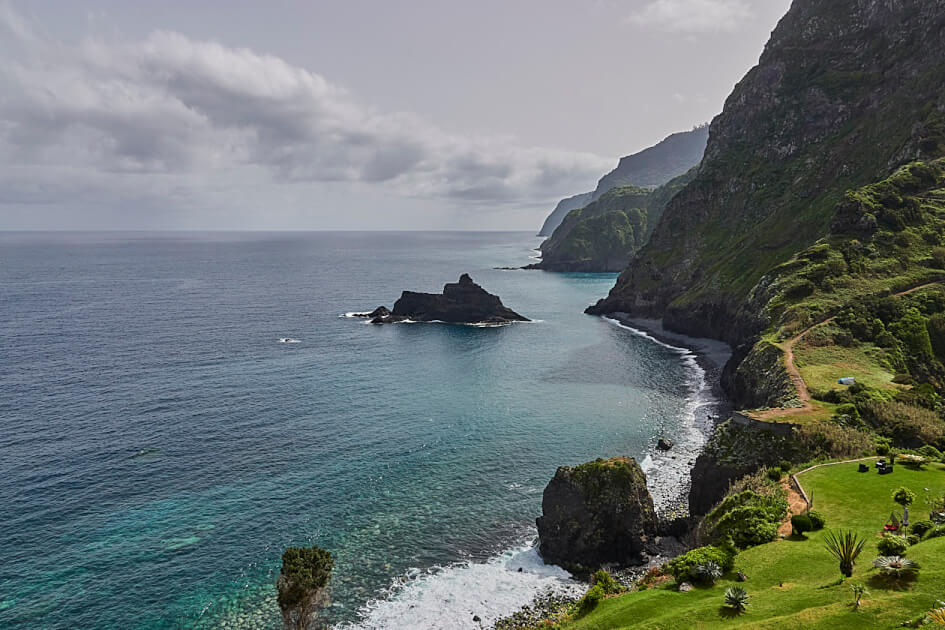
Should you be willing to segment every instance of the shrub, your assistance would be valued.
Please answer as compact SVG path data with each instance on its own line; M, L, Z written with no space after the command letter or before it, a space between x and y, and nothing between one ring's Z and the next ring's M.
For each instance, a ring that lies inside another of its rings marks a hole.
M769 468L766 473L768 478L772 481L779 482L782 476L782 471L778 468Z
M945 424L934 411L893 401L867 400L860 405L860 409L868 423L876 429L880 434L898 441L907 443L918 438L924 443L935 443L945 435Z
M906 541L910 547L919 543L921 539L921 537L915 534L911 534L906 537Z
M862 584L854 584L850 586L854 597L853 606L854 610L858 610L861 604L861 598L865 595L869 594L864 585Z
M889 443L878 442L876 446L876 454L883 456L888 455L890 451Z
M934 527L934 523L930 520L924 519L912 523L910 527L910 531L914 534L921 537Z
M905 487L899 487L893 494L892 499L901 506L906 507L910 506L915 500L916 496L914 492Z
M916 562L900 556L883 556L876 558L873 562L873 566L878 569L882 575L894 579L905 579L914 577L918 572L920 567Z
M739 613L743 612L746 610L750 597L743 587L737 586L732 586L727 589L724 597L725 605L731 609Z
M870 438L866 433L850 427L845 427L829 421L820 421L802 425L797 431L796 435L798 443L807 453L809 459L816 459L821 457L844 458L853 458L872 451L873 446Z
M812 510L810 510L807 515L811 521L813 530L819 530L824 528L826 524L826 519L822 513Z
M610 573L605 570L601 569L594 574L592 580L592 585L600 586L605 594L618 594L626 591L626 587L625 587L614 579Z
M926 537L930 539L945 536L945 524L941 524L934 527L927 532Z
M668 563L667 568L678 583L686 580L697 581L695 570L697 566L713 563L720 567L724 572L733 569L735 553L717 546L706 546L694 549L674 559Z
M927 444L918 449L918 454L930 460L936 461L941 460L942 456L942 452L933 446Z
M779 466L782 471L786 473L790 471L792 467L791 461L783 460L779 462Z
M880 556L900 556L905 555L908 549L907 541L903 538L895 535L891 536L887 535L880 539L877 544L877 548Z
M706 518L706 525L713 530L717 538L729 538L740 549L772 541L776 538L778 528L788 507L783 490L779 487L774 493L766 495L752 490L748 490L727 496Z
M795 534L802 535L806 532L813 530L813 524L811 518L805 514L800 514L792 516L791 521L792 529Z
M591 587L582 598L578 601L578 607L581 613L585 614L593 610L605 596L605 593L602 587L598 584Z

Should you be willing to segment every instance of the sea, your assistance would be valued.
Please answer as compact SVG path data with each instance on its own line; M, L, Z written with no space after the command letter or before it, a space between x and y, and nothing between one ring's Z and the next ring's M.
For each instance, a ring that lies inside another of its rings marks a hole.
M617 275L508 270L533 262L540 239L524 232L100 233L0 233L0 627L10 630L280 628L275 589L283 548L319 544L336 558L325 623L341 629L476 629L510 613L544 592L573 593L582 589L563 569L543 564L535 549L535 518L540 515L542 491L558 467L621 454L642 461L661 510L684 491L689 467L706 436L705 411L713 404L703 369L688 350L582 312L613 286ZM464 273L532 321L493 328L420 322L376 326L346 314L392 304L403 290L437 292ZM659 436L677 443L667 455L654 449Z

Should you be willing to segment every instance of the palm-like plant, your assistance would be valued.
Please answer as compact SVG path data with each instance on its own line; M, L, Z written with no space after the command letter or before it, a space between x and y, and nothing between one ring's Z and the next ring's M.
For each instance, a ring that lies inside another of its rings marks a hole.
M941 608L937 608L930 611L928 615L929 619L936 625L945 627L945 607Z
M846 577L852 577L854 564L856 559L861 552L867 540L859 538L855 532L849 531L838 530L835 532L830 530L824 537L825 547L839 562L839 567L842 574Z
M727 589L724 597L726 606L735 611L740 613L746 610L750 597L743 587L737 586L732 586Z
M915 561L899 556L879 556L873 562L873 566L878 569L882 575L895 579L899 579L913 577L918 571L920 567Z
M697 581L704 584L714 584L714 582L722 576L723 572L721 567L715 562L710 561L703 564L700 564L693 568L692 573L693 578Z

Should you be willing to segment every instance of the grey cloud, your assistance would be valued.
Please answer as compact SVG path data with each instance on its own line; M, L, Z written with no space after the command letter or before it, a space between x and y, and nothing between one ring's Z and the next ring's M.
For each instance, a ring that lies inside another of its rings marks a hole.
M0 12L0 21L10 35L11 51L0 60L0 155L18 165L34 167L29 176L40 179L45 168L68 167L73 178L111 172L161 174L167 187L194 186L195 174L236 172L251 166L266 170L274 182L382 182L403 195L510 203L537 203L584 188L612 166L612 161L590 154L521 147L508 138L469 138L450 134L410 114L378 112L358 102L350 93L319 75L273 56L205 41L195 41L177 32L157 31L141 41L115 41L91 37L72 44L41 36L11 11ZM56 189L39 187L51 196Z

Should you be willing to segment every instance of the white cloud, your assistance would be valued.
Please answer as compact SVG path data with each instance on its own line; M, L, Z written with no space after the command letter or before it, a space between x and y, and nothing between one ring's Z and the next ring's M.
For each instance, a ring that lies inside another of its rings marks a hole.
M493 205L539 203L589 187L613 162L591 154L523 147L508 137L466 137L449 133L409 113L379 112L320 75L273 56L208 41L195 41L177 32L157 31L140 41L118 41L91 36L73 44L52 39L8 8L0 11L0 40L7 39L0 47L0 165L8 174L15 166L17 185L7 189L0 203L13 203L9 197L21 196L24 203L58 202L64 188L55 173L68 172L69 187L107 196L103 175L146 181L148 194L156 197L165 189L169 200L203 193L199 185L209 173L217 183L229 173L237 185L250 171L257 182L262 172L273 187L329 182L379 185L402 195L489 203Z
M638 11L628 17L628 22L643 27L652 28L663 31L692 34L730 32L735 30L752 17L752 10L748 0L651 0Z

